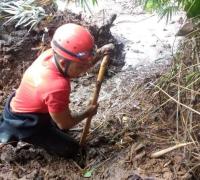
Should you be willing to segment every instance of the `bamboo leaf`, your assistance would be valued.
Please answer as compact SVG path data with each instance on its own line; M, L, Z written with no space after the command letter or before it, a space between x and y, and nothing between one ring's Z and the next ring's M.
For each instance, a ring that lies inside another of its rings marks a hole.
M15 15L16 13L17 12L11 9L4 9L4 10L6 13Z
M32 20L30 21L25 24L24 23L24 27L26 27L30 25L31 24L35 24L36 21L34 20Z
M16 27L23 25L22 26L26 27L30 25L31 25L31 28L35 26L37 24L45 17L47 16L44 9L41 7L35 6L34 1L35 0L20 0L16 1L9 1L5 3L4 2L0 8L0 12L2 12L12 15L8 17L10 18L3 24L7 24L12 22L16 23L15 26Z

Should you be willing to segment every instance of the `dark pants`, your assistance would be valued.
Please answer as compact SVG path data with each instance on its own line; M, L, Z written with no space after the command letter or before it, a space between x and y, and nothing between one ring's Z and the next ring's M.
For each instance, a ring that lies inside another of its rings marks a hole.
M2 116L0 122L0 143L16 142L21 140L43 148L49 152L67 158L71 158L75 156L79 150L79 144L71 137L57 128L53 123L51 118L49 114L35 113L14 113L10 111L10 104L11 100L14 95L14 93L7 101L3 111Z
M22 140L29 143L43 148L49 152L49 153L56 154L63 157L67 158L71 158L76 156L79 150L79 144L72 138L65 133L56 128L52 126L52 127L45 128L41 131L38 131L37 134L31 136Z

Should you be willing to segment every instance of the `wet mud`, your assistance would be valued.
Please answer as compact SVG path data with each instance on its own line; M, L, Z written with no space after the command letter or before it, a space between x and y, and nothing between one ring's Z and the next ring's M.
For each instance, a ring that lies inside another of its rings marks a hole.
M1 71L0 90L1 106L3 106L8 95L19 86L21 76L25 70L43 50L49 48L49 43L54 32L57 27L66 22L74 22L88 27L94 36L98 47L110 42L114 43L116 47L111 57L111 62L107 71L105 79L103 83L99 99L99 107L97 115L93 118L86 148L87 155L83 158L79 158L75 160L66 160L49 154L43 150L22 142L19 142L16 147L9 145L10 144L0 147L0 179L82 179L86 172L91 172L89 179L105 179L150 180L164 179L168 180L175 179L192 179L192 175L187 173L187 169L184 165L184 158L178 150L160 159L152 159L149 155L156 150L166 148L170 144L164 137L168 135L174 127L173 123L165 121L164 115L157 112L147 116L146 112L151 108L155 108L157 104L152 95L152 88L150 83L157 80L168 68L170 63L167 56L166 61L133 66L128 66L124 69L123 67L126 62L126 53L134 50L127 40L123 41L124 37L116 35L115 26L119 19L114 20L117 8L113 7L111 12L106 11L106 16L102 17L102 10L92 18L86 18L84 14L78 14L61 12L55 16L49 22L42 22L38 28L28 33L27 29L13 29L13 26L5 27L1 26L0 43L0 61ZM94 90L96 75L98 71L99 63L93 69L82 77L76 79L72 79L71 109L75 111L79 111L87 106ZM121 12L118 14L126 14L135 15L134 3L127 1L116 1L115 5L120 7ZM79 141L85 122L81 122L78 126L70 130L69 134ZM44 33L44 27L47 27L48 33ZM134 51L132 55L138 54L138 51ZM154 134L159 133L159 138ZM137 42L129 42L134 44Z

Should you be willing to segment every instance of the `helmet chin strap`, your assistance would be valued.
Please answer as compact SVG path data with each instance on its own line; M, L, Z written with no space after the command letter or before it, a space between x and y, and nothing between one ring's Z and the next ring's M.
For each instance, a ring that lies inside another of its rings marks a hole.
M70 63L71 62L66 60L64 67L64 70L62 69L60 65L56 56L55 57L55 52L53 56L53 61L60 73L65 77L69 77L69 75L67 73Z
M64 67L64 77L69 77L68 73L67 73L69 66L71 62L67 60L66 61Z

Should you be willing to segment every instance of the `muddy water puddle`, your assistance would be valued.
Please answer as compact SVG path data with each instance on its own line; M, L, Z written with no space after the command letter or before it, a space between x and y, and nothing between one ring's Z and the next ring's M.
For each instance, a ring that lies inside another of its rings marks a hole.
M178 40L175 40L175 34L177 31L179 24L177 24L177 21L172 21L170 24L166 25L164 21L158 22L159 18L155 15L147 14L140 14L138 15L120 15L116 20L115 25L111 30L114 36L116 35L118 38L122 40L125 45L125 53L126 51L125 60L126 64L125 67L130 66L147 65L157 61L161 62L161 61L165 62L172 58L172 49L173 47L175 52L177 45Z

